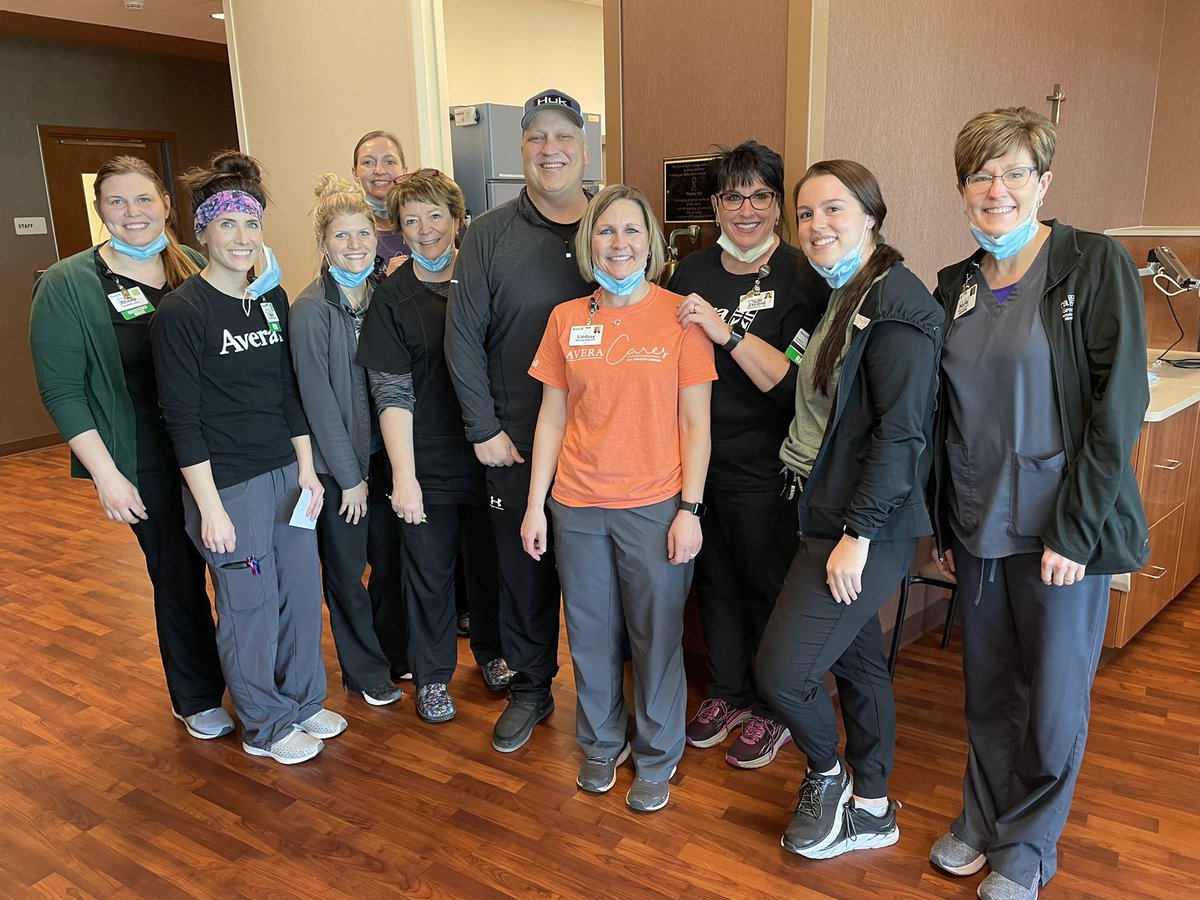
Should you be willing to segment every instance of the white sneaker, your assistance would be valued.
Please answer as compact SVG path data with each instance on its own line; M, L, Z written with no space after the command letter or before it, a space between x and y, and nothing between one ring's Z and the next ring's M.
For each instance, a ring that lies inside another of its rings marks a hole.
M217 707L186 716L173 711L174 717L183 722L189 734L195 738L202 740L211 740L233 732L235 723L226 711L221 707Z
M282 764L289 765L300 763L313 758L323 749L324 743L294 725L289 733L265 748L254 747L244 742L242 746L245 752L253 756L263 756L270 757Z
M338 714L323 708L305 720L296 724L297 727L315 738L328 739L341 734L348 728L347 720Z

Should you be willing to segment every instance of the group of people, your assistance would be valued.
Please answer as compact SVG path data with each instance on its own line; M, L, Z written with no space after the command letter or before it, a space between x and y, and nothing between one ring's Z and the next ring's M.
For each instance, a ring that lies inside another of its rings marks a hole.
M1147 557L1146 524L1128 460L1148 397L1137 268L1114 241L1036 216L1051 181L1054 126L1023 106L983 113L966 123L955 146L956 183L978 252L941 272L932 295L881 235L888 210L875 175L853 160L816 162L792 189L797 221L786 221L782 158L754 140L718 152L709 169L718 245L688 255L663 287L664 235L637 187L582 188L589 152L578 102L550 89L528 100L520 127L525 190L469 227L461 190L435 169L408 170L396 138L372 131L354 148L354 183L329 174L318 180L314 223L322 270L290 308L261 229L266 196L256 162L229 150L185 176L204 258L171 235L169 193L145 163L119 156L96 175L96 208L111 238L50 268L35 287L31 339L43 399L72 450L73 474L92 478L106 516L131 524L146 556L172 709L196 738L220 737L236 727L220 701L227 686L247 752L291 764L313 757L347 722L324 706L320 600L322 586L345 687L376 706L399 700L398 679L414 677L418 715L429 723L453 718L456 608L469 611L471 647L488 687L509 693L490 740L497 752L515 752L553 710L561 597L577 690L578 787L607 793L628 758L636 771L625 802L642 813L664 808L685 749L724 745L729 765L758 769L793 741L808 761L782 847L814 860L896 843L898 802L888 794L897 725L878 612L911 568L920 538L933 535L938 568L960 584L969 747L961 813L929 853L936 867L959 876L990 866L981 898L1031 898L1051 876L1083 750L1111 574L1138 569ZM684 604L694 578L707 652L706 697L688 721L682 642ZM834 675L846 738L843 753L825 674ZM203 580L206 565L216 590L215 629ZM633 666L632 712L625 701L625 661Z

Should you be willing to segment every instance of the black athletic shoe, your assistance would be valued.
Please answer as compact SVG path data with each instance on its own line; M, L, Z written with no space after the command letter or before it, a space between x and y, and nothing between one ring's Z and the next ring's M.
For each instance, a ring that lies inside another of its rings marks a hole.
M836 775L825 776L809 771L800 787L796 811L781 840L781 845L788 851L806 856L813 852L821 850L835 841L841 830L846 805L852 794L852 781L843 764Z

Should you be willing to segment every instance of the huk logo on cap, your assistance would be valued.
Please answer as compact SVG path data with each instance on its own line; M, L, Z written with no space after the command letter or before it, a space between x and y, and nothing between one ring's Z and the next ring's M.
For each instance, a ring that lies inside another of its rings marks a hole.
M539 97L536 101L537 105L552 104L558 104L570 106L570 101L560 96L553 95Z

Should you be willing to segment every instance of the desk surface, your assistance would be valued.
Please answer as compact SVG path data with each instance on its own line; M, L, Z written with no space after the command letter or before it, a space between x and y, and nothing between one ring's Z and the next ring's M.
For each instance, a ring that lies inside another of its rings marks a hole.
M1158 376L1158 381L1150 385L1150 401L1144 419L1147 423L1161 421L1200 401L1200 369L1183 369L1164 364L1154 367L1153 361L1161 354L1161 350L1149 349L1147 353L1151 373ZM1172 351L1165 358L1200 357L1200 352Z

